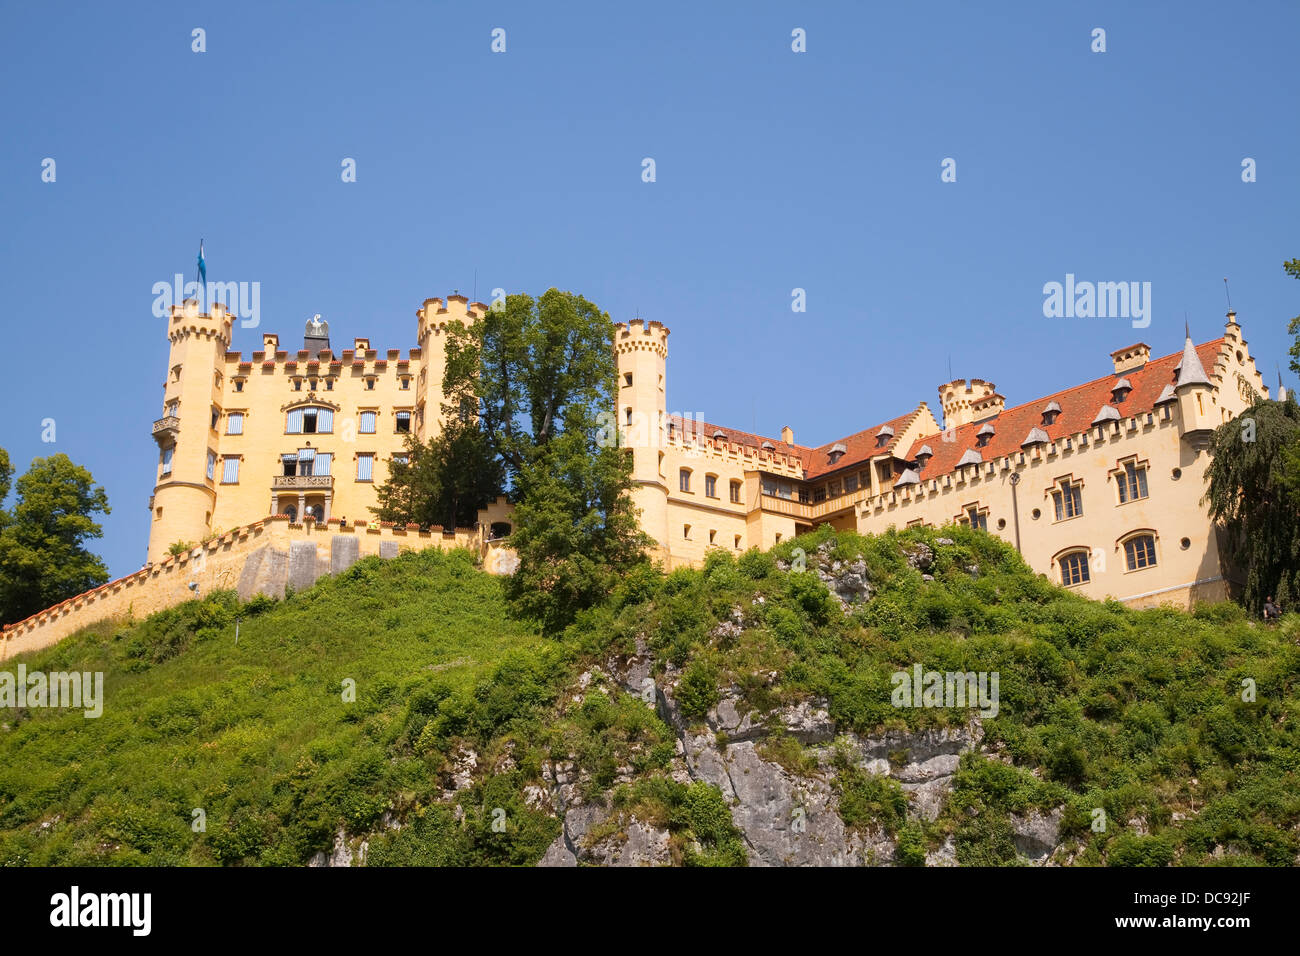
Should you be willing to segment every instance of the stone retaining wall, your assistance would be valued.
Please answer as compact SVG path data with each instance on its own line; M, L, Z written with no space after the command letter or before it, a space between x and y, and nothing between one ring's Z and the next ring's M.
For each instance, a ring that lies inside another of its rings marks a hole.
M433 547L448 550L465 547L481 557L484 569L495 574L512 574L518 560L505 542L487 540L485 529L501 516L492 514L477 529L459 528L451 532L410 530L367 523L344 527L335 519L320 527L313 523L291 524L286 516L273 516L221 535L181 555L172 557L82 594L0 630L0 659L46 647L93 623L106 619L138 619L214 590L233 589L244 602L259 594L282 598L287 586L299 591L310 587L320 576L341 572L364 556L394 557L402 552Z

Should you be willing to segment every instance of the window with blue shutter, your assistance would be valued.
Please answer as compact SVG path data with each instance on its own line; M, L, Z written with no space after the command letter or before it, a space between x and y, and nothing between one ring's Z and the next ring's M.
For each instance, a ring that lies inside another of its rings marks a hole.
M294 434L301 434L303 430L303 409L293 409L288 414L287 433Z
M238 482L238 478L240 459L229 457L223 460L223 475L222 482L226 484L233 484Z
M215 467L216 457L214 453L208 451L207 458L207 466L206 473L208 479L213 479L215 475Z
M234 435L242 435L243 413L233 412L228 414L227 423L227 434Z
M357 479L364 481L372 480L373 468L373 455L369 454L358 455L358 462Z
M162 460L162 475L170 474L172 470L172 463L174 447L168 447L163 451Z
M360 415L360 422L359 433L364 434L374 434L376 431L376 413L373 411L363 411Z
M318 409L317 428L317 433L332 433L332 422L333 410L326 408Z
M315 456L314 467L314 474L322 476L329 476L331 473L332 453L320 453Z

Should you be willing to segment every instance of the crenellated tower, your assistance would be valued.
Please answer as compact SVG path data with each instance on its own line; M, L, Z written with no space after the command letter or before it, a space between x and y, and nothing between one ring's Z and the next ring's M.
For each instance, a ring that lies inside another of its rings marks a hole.
M618 375L615 412L624 441L633 456L633 498L641 513L641 528L664 548L668 546L668 486L662 465L667 428L666 381L667 342L670 330L657 321L647 323L641 319L634 319L626 323L615 323L614 346Z
M427 441L441 433L444 419L443 404L445 400L443 384L446 367L446 332L449 324L458 321L469 327L488 310L488 306L480 302L470 303L467 297L453 293L445 301L438 297L426 299L417 313L417 341L421 352L422 370L417 385L417 405L425 410L417 428L417 439Z
M219 436L216 425L221 415L221 378L225 353L230 348L233 318L221 302L213 302L209 314L200 313L198 301L188 298L180 306L172 306L168 324L169 354L161 417L153 423L152 433L159 446L156 480L150 503L151 519L147 561L156 563L167 556L170 545L179 541L198 543L211 532L216 493Z
M993 383L977 378L968 380L960 379L938 386L943 414L943 424L945 429L960 427L980 418L998 414L1004 406L1004 401Z

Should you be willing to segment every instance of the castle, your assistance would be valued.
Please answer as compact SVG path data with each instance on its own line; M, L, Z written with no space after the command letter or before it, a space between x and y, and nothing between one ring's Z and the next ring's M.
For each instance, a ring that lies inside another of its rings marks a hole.
M992 382L960 379L939 386L942 426L924 401L899 417L818 447L797 444L790 427L774 439L667 413L666 378L669 330L660 323L636 320L616 326L619 425L632 452L635 495L643 529L655 539L657 556L669 567L699 564L709 549L765 548L824 524L865 533L954 522L979 527L1013 544L1031 567L1055 582L1095 598L1113 597L1135 606L1223 599L1229 595L1232 574L1222 558L1217 532L1203 501L1212 431L1268 393L1231 310L1222 337L1196 346L1188 334L1180 351L1153 359L1145 342L1114 351L1105 376L1011 408Z
M656 558L669 568L700 564L710 549L765 549L823 524L864 533L955 522L982 528L1014 545L1032 568L1067 588L1136 606L1218 600L1230 595L1232 579L1203 499L1212 432L1268 393L1231 310L1222 337L1153 359L1145 342L1116 350L1105 376L1011 408L990 381L961 379L939 385L941 425L925 402L889 421L817 447L797 444L788 426L777 440L668 413L666 383L669 329L640 319L612 326L618 382L613 420L632 458L633 497ZM218 587L279 596L371 554L385 557L428 547L476 549L492 573L510 573L517 561L508 546L512 508L501 498L480 509L476 528L426 529L374 521L370 509L408 435L425 442L441 430L446 328L451 321L474 322L489 306L456 295L427 299L417 312L417 348L377 352L364 337L335 354L326 321L308 321L300 349L286 350L271 332L249 360L230 349L233 316L218 302L205 314L193 299L171 309L163 414L151 429L159 447L146 567L7 627L0 634L0 658L47 645L103 617L152 613Z
M1267 392L1232 311L1222 337L1154 359L1143 342L1115 351L1105 376L1011 408L990 381L959 379L939 386L942 425L925 402L889 421L818 447L798 444L790 427L773 439L668 413L666 383L669 330L658 322L616 323L613 333L617 373L616 415L622 439L633 457L633 495L656 556L669 568L700 563L709 549L765 548L824 524L871 534L895 527L957 522L982 528L1016 546L1033 569L1085 594L1139 604L1221 599L1231 581L1203 501L1210 434ZM275 514L323 526L348 515L368 520L392 460L403 455L408 434L423 442L441 429L445 329L450 321L473 322L488 306L454 295L426 300L417 312L417 348L377 353L363 337L336 354L325 321L308 321L300 349L282 349L277 335L268 332L250 360L230 350L232 317L218 302L204 315L192 299L171 310L163 416L152 425L159 449L157 482L150 503L149 562L161 561L175 542L196 543ZM510 532L508 508L499 502L480 521L502 536Z
M155 486L150 501L149 564L161 561L178 542L192 545L271 515L287 515L294 524L372 520L377 488L387 479L391 460L404 456L407 435L422 442L438 435L442 420L442 386L445 363L444 334L449 321L473 322L488 306L456 295L426 300L417 312L417 347L406 352L373 350L368 339L356 338L349 349L333 350L328 324L317 317L306 324L301 348L283 348L276 333L263 334L263 348L246 360L242 353L230 351L233 316L217 301L205 315L193 299L171 309L168 332L170 346L161 417L151 427L159 448ZM508 522L491 520L499 534L509 533ZM489 518L504 517L504 501Z

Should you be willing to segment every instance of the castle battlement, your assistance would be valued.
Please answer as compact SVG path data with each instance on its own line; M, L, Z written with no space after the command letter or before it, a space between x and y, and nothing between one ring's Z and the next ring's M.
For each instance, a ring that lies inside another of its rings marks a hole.
M1028 474L1041 467L1053 470L1096 450L1104 448L1115 451L1117 459L1128 456L1124 444L1146 439L1153 430L1179 427L1168 404L1159 409L1090 428L1042 445L1034 445L1015 454L997 457L977 464L958 465L952 472L929 479L922 474L918 483L863 497L856 504L859 514L866 517L927 502L937 497L953 494L968 497L979 485L1014 474ZM1094 463L1079 461L1080 466Z
M615 323L614 347L616 352L625 353L637 350L651 350L662 358L667 358L667 342L670 330L659 321L652 321L648 323L643 319L632 319L625 323Z
M778 453L750 445L741 444L701 435L698 439L681 438L673 434L667 438L666 445L680 452L684 461L697 460L724 462L740 465L748 470L766 470L799 480L805 475L802 461L797 457Z

